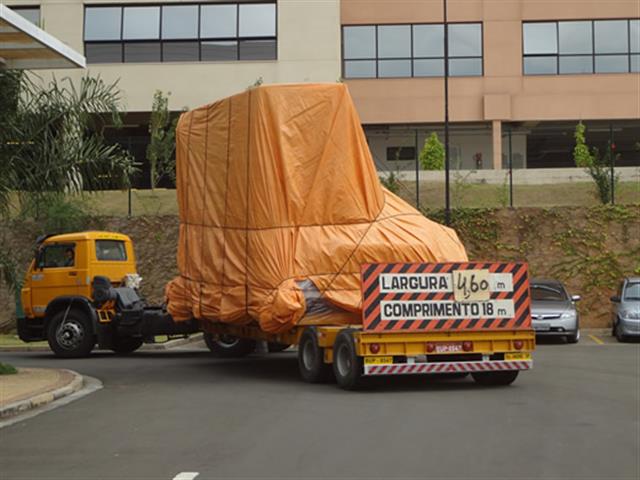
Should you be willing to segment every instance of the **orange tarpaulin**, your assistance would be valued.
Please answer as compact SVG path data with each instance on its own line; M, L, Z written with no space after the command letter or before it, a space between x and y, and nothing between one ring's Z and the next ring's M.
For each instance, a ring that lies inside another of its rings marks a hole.
M183 114L177 126L177 182L180 224L178 255L179 276L167 285L168 309L176 320L196 319L242 323L257 321L265 332L282 332L299 323L356 323L360 321L360 264L372 262L396 262L467 261L466 251L453 230L433 222L381 186L360 121L345 84L308 84L259 87Z

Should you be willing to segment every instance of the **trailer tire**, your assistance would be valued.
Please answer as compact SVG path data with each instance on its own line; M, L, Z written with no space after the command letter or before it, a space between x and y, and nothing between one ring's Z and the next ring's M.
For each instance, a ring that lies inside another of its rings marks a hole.
M49 323L47 331L47 339L50 347L56 356L63 358L79 358L88 356L95 345L95 338L90 319L81 311L74 309L67 310L65 309L55 314Z
M247 356L255 351L256 347L256 341L254 340L240 338L228 335L218 335L205 332L203 336L205 343L210 351L217 357L222 358L241 358Z
M300 375L304 381L311 383L319 383L329 381L331 377L331 365L324 362L324 348L319 347L317 336L317 329L314 327L307 327L300 337L298 348L298 363Z
M477 372L472 372L471 374L475 382L484 386L505 386L509 385L515 381L519 373L518 369L508 371Z
M114 337L113 342L111 350L117 354L122 355L131 354L142 346L143 342L143 338L131 337Z
M333 349L333 370L338 385L345 390L352 390L356 389L360 386L363 375L363 365L362 358L357 355L357 353L353 334L355 330L348 328L339 332L336 338Z

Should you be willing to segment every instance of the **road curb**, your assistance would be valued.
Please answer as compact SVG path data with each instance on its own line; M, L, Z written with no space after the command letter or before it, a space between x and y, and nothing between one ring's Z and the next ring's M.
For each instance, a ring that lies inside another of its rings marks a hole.
M67 385L51 391L35 395L27 399L12 403L0 408L0 419L5 419L25 412L32 409L37 408L74 393L81 389L84 384L83 376L74 371L66 369L61 370L71 374L74 378Z

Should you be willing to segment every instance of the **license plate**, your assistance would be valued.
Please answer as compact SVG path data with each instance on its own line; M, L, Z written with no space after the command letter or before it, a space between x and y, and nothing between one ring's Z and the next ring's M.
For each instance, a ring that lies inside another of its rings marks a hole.
M516 353L505 353L505 360L531 360L531 354L529 353L522 352L518 352Z
M463 351L463 347L462 342L457 342L453 343L440 343L435 345L435 353L457 353Z
M370 365L391 364L393 364L393 357L391 356L379 356L377 357L365 357L364 362L365 364Z
M533 326L534 330L539 331L549 331L551 327L550 328L550 324L546 323L539 323L533 322Z

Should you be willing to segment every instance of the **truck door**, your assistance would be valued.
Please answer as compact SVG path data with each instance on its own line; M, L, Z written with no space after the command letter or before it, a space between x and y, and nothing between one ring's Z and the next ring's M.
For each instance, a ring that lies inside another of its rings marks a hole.
M31 273L31 294L32 310L36 316L43 316L49 302L57 297L78 294L78 285L82 280L79 275L77 264L79 263L77 258L78 250L75 242L60 244L52 244L43 246L36 259L36 263Z

